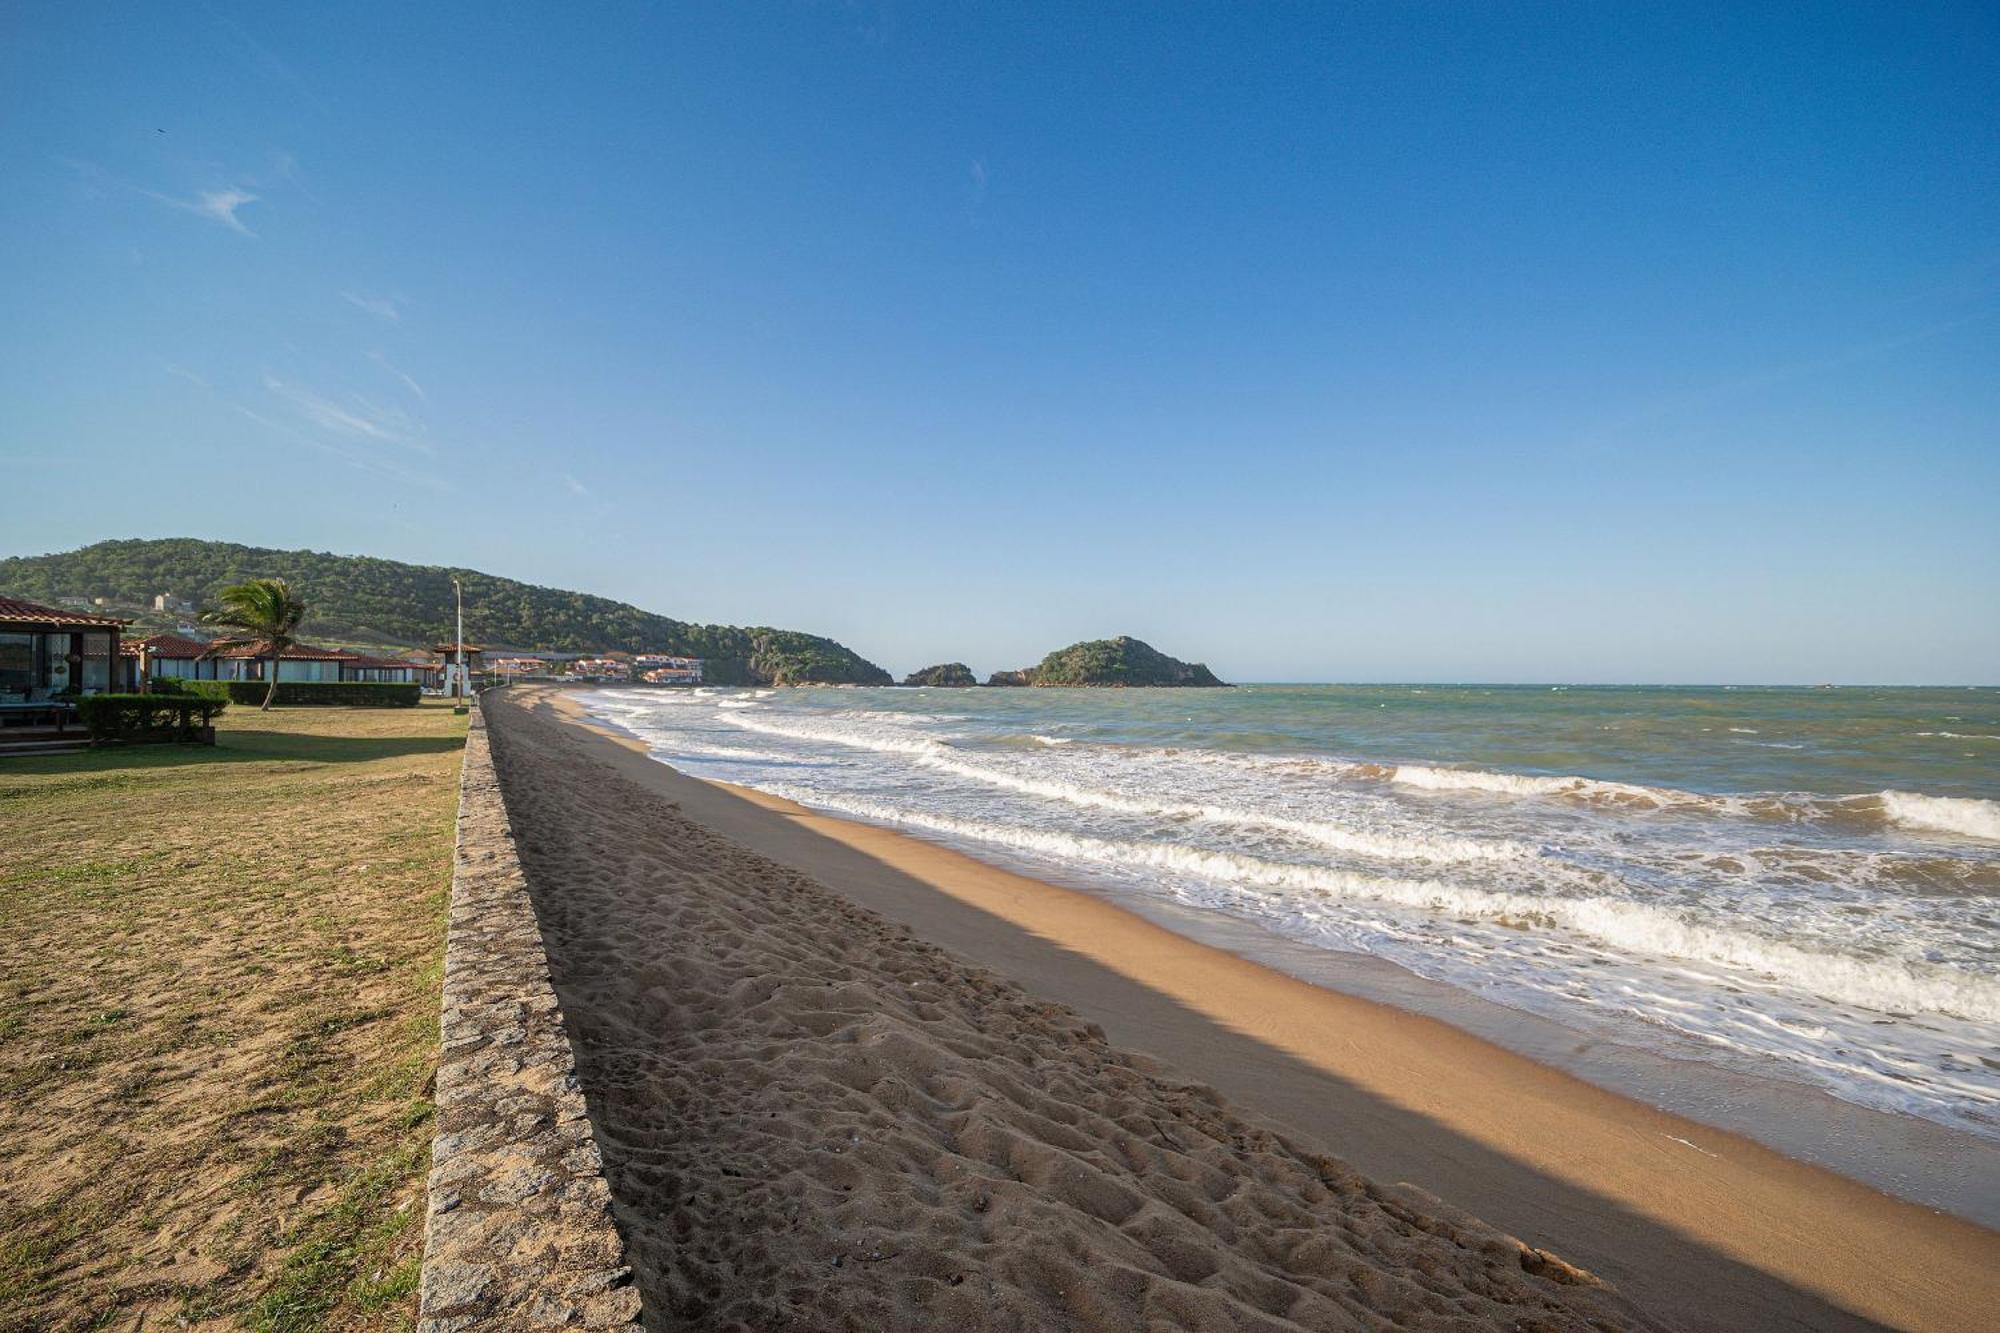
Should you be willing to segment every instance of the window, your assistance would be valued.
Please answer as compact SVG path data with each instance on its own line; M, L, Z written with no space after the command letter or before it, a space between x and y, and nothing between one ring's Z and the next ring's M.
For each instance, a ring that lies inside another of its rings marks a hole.
M111 635L102 633L87 633L82 636L83 659L79 686L84 693L103 692L109 690L111 685Z
M0 634L0 693L25 694L40 683L38 668L42 635L19 633Z

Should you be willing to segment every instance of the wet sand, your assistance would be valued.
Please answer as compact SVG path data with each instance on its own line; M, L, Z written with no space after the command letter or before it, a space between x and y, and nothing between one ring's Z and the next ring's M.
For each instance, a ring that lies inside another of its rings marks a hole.
M523 809L524 859L536 879L535 843L590 817L619 822L617 865L549 864L538 879L556 939L575 921L566 964L593 975L600 990L564 999L579 1025L610 1023L620 974L657 961L608 939L605 915L658 912L661 894L744 892L792 869L789 897L827 885L847 911L865 907L1027 990L1009 1003L1058 1002L1179 1072L1120 1056L1088 1034L1051 1038L1166 1088L1201 1078L1229 1099L1202 1112L1254 1126L1284 1162L1321 1161L1327 1152L1379 1184L1357 1186L1368 1203L1490 1238L1470 1213L1598 1274L1656 1317L1699 1328L1976 1328L2000 1302L2000 1234L1893 1199L1740 1138L1650 1109L1425 1018L1312 986L1180 936L1101 900L1009 873L898 834L811 814L780 800L687 778L644 757L632 743L574 721L575 705L554 690L487 696L504 749L520 739L512 782L538 790ZM1290 1272L1267 1241L1254 1241L1246 1270L1242 1222L1203 1215L1217 1268L1194 1286L1243 1294L1276 1280L1324 1300L1323 1275ZM1014 1327L1060 1326L1059 1311L1017 1285ZM1383 1309L1334 1305L1305 1318L1264 1311L1303 1327L1338 1327ZM1132 1227L1094 1215L1063 1234L1117 1246ZM1428 1258L1416 1265L1453 1290L1491 1279ZM952 1077L977 1080L1018 1053L961 1056ZM1159 1167L1125 1156L1120 1186L1144 1196ZM1610 1297L1529 1275L1531 1298ZM1100 1327L1143 1327L1144 1299L1130 1295ZM1293 1222L1355 1234L1344 1196L1326 1222L1295 1214ZM1408 1279L1386 1252L1361 1250L1348 1259ZM634 1085L635 1105L679 1095L669 1082ZM1155 1256L1137 1265L1157 1282L1190 1285ZM1301 1177L1279 1172L1284 1207L1303 1207ZM1621 1305L1585 1316L1630 1325L1638 1314ZM978 974L946 957L936 978ZM727 875L690 860L694 841ZM989 1173L1006 1164L963 1149ZM1451 1253L1496 1253L1458 1239ZM1159 1094L1182 1111L1193 1093ZM1095 1142L1092 1170L1114 1147ZM1051 1035L1075 1019L1047 1015ZM1094 1134L1060 1149L1075 1157ZM1472 1317L1506 1324L1494 1308ZM592 841L568 828L565 845Z

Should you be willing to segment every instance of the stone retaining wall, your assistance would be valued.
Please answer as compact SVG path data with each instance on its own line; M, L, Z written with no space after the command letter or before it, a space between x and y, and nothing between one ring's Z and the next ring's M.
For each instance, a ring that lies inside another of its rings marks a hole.
M456 1333L460 1330L563 1327L637 1328L640 1303L610 1210L610 1197L527 888L493 766L483 716L475 707L465 748L442 1004L442 1052L436 1087L437 1127L430 1175L419 1333Z

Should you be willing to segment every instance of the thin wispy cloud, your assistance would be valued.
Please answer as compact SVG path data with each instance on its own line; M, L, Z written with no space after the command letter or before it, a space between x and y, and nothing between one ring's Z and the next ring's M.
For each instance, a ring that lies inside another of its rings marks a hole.
M565 485L573 494L581 497L591 495L589 489L574 476L567 474L563 474L561 479Z
M989 188L989 171L983 159L973 158L968 165L963 187L964 208L967 220L976 226L980 221Z
M252 204L265 202L263 191L274 188L291 189L311 199L295 156L282 152L275 156L270 170L259 173L232 173L233 178L218 188L197 189L190 195L171 193L123 179L94 162L58 156L54 159L70 169L84 182L89 197L102 198L119 191L136 194L171 209L205 219L243 236L256 238L257 234L244 220L241 212Z
M213 386L208 380L192 370L169 361L162 361L161 366L168 373L191 383L206 391L213 392Z
M428 395L419 382L389 361L380 350L368 352L368 357L384 371L399 382L412 394L420 400L427 401Z
M260 196L245 189L230 187L221 190L201 191L192 199L184 199L149 190L141 190L143 194L170 207L208 219L242 235L252 237L257 235L237 216L238 210L259 200Z
M85 183L91 197L104 197L114 188L137 194L172 209L207 219L242 235L252 237L256 235L238 215L239 211L262 198L254 190L234 184L218 189L197 191L192 197L174 195L122 180L94 162L58 157L59 161L78 175Z
M1803 359L1754 373L1718 386L1704 397L1704 401L1731 398L1795 380L1825 374L1876 358L1948 333L1982 316L1977 312L1848 347L1824 355Z
M388 322L400 322L399 302L393 297L347 291L342 291L342 298L357 308Z
M321 201L310 187L309 183L295 156L288 152L279 152L271 169L255 182L265 186L281 183L296 191L308 201L316 205Z
M356 470L443 492L451 492L454 488L441 478L411 471L386 460L369 457L314 437L287 424L264 415L240 403L226 400L231 408L244 417L301 446L330 457Z
M1952 304L1983 299L2000 290L2000 250L1985 253L1957 266L1951 274L1943 280L1911 294L1909 303L1939 303Z
M1941 336L1986 316L1976 311L1959 317L1754 371L1646 405L1628 415L1605 424L1596 434L1618 433L1689 413L1709 409L1799 380L1827 375Z
M426 453L433 452L421 424L399 409L385 408L357 395L350 395L345 402L338 402L305 387L267 373L263 379L264 387L316 427L340 435L407 447Z
M219 391L204 377L180 365L162 359L160 364L164 370L195 385L216 402L293 444L334 460L346 467L412 485L449 493L453 488L442 479L402 467L392 460L372 456L317 437L295 426L266 415Z
M291 90L322 110L328 109L326 101L303 80L292 65L239 24L209 8L208 14L226 33L231 47L248 68L269 82Z

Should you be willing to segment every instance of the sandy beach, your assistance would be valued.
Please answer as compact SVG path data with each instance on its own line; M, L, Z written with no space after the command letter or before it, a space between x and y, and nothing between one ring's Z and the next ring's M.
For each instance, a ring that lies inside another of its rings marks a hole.
M2000 1301L2000 1235L1600 1089L1432 1020L1307 984L1171 932L1101 900L1000 870L931 844L678 774L608 731L585 724L560 692L516 690L487 696L501 773L648 1308L672 1326L1215 1328L1459 1327L1974 1328Z

